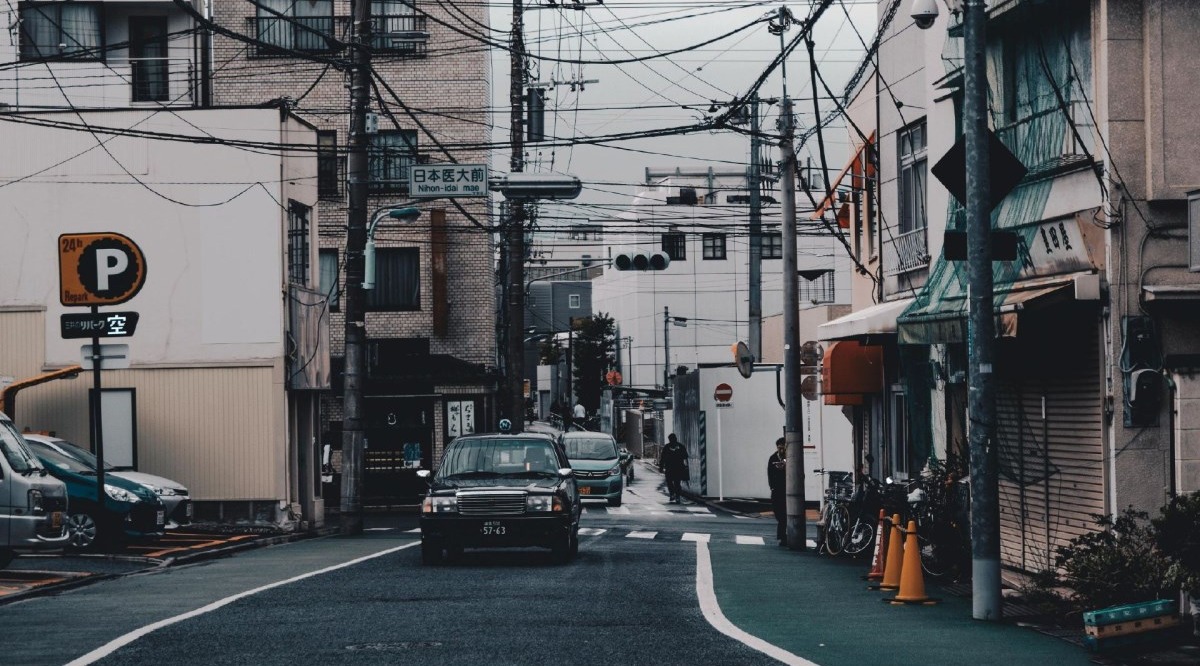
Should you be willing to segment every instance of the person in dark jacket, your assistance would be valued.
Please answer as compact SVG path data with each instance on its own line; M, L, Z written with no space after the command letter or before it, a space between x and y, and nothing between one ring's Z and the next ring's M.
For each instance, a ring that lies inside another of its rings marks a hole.
M689 474L688 465L688 455L686 447L678 440L675 434L671 433L668 437L668 442L662 450L659 460L659 466L666 478L670 503L679 503L681 499L681 482L688 478Z
M767 479L770 490L772 507L777 523L777 538L780 545L786 545L786 438L780 437L776 442L776 451L768 458L767 473Z

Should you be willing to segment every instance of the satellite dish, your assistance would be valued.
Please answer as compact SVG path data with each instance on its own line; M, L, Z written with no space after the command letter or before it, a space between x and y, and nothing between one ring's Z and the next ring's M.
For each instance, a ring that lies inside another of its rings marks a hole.
M740 374L745 378L749 378L753 371L753 366L755 359L745 342L739 341L733 348L735 364Z

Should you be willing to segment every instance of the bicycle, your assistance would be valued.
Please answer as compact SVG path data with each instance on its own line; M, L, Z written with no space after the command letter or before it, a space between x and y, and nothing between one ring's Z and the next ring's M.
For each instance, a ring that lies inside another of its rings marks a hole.
M818 524L818 553L822 550L835 556L841 553L847 539L850 527L850 513L847 507L851 494L851 486L845 482L850 473L814 469L815 474L831 477L824 491L824 499Z
M967 541L963 536L962 526L956 515L956 505L953 500L956 486L936 476L928 478L919 478L908 484L908 495L909 517L916 522L921 564L925 573L932 577L942 577L954 571L961 563Z

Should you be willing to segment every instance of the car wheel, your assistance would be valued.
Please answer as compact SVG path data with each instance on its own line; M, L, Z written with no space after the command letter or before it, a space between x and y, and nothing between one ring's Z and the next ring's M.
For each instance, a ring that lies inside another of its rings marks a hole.
M562 537L558 539L551 547L553 557L556 562L562 564L568 563L571 559L573 555L578 549L577 537L574 530L571 530Z
M94 517L88 512L81 512L68 515L66 523L66 528L68 535L68 544L74 548L83 549L92 549L98 545L100 533L98 524Z
M15 554L11 549L0 549L0 570L6 567L13 561Z
M434 565L439 564L442 560L442 548L437 542L423 540L421 543L421 548L422 564L427 565Z
M579 551L579 541L577 529L572 531L570 553L570 557L573 558L577 556Z
M448 562L457 562L461 560L465 549L460 545L455 545L451 544L446 546L446 558Z
M620 507L622 504L622 496L619 496L615 498L608 498L608 505L614 507Z

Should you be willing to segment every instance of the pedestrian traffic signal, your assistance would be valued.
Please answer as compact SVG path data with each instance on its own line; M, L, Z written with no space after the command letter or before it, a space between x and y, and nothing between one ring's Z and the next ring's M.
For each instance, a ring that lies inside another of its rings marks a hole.
M670 257L665 252L641 253L619 253L614 260L614 267L620 271L629 271L664 270L670 265Z

